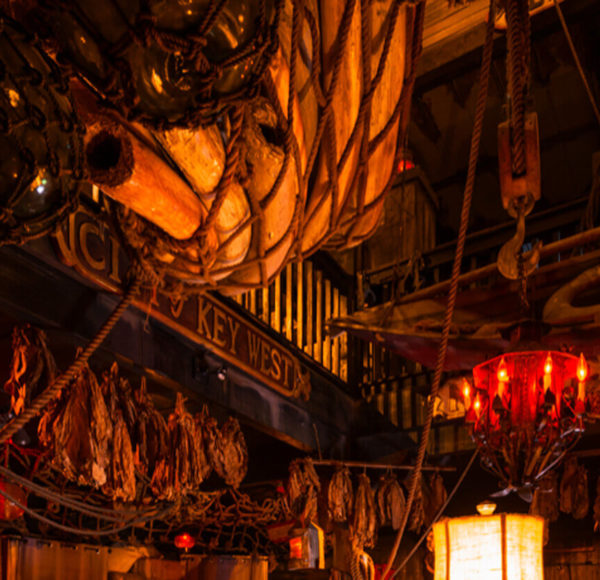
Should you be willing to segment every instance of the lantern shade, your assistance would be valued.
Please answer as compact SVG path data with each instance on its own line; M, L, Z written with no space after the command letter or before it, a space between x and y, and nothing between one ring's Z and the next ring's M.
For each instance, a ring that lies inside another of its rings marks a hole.
M518 514L500 514L491 516L471 516L449 519L438 522L433 526L435 558L435 569L434 580L537 580L543 580L543 542L544 520L540 517Z

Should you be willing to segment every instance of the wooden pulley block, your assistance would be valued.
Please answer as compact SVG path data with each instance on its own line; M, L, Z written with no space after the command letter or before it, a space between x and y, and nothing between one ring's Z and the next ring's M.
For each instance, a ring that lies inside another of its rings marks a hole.
M524 215L529 215L536 201L540 199L541 193L541 178L539 136L537 113L531 112L526 114L525 121L525 145L526 173L517 177L513 173L513 160L511 146L511 127L508 120L498 125L498 155L500 184L503 207L514 218L518 217L518 207L522 205L524 209Z

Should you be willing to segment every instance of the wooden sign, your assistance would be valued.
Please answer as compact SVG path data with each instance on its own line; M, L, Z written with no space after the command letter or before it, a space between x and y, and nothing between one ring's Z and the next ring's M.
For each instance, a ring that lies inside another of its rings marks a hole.
M203 346L273 389L285 395L308 399L311 387L309 373L303 369L299 361L291 352L234 310L209 293L176 300L159 293L153 297L150 291L143 291L133 304L140 309L191 340ZM109 227L88 210L78 209L54 235L58 254L61 261L108 290L122 292L126 273L130 264L116 236Z

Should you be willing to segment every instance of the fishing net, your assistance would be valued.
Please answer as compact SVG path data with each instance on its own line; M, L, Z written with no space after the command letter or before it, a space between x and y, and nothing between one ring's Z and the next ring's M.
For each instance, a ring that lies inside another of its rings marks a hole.
M44 19L36 25L82 85L77 100L88 129L85 141L87 165L94 182L115 201L111 208L120 237L146 275L146 283L182 294L212 288L230 294L267 286L292 259L302 260L320 248L343 249L360 243L374 232L380 220L384 198L393 180L398 153L403 145L421 40L424 4L383 0L320 0L199 0L187 2L103 0L52 3L40 0Z

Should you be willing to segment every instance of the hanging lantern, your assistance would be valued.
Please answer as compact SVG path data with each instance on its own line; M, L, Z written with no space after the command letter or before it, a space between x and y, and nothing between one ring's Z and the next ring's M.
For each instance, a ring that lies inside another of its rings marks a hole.
M67 93L68 87L58 68L37 45L35 41L0 13L0 243L18 243L47 233L74 205L78 196L82 170L80 139L82 131Z
M541 517L518 514L483 515L446 519L434 524L433 529L435 560L434 580L464 580L468 579L487 580L543 580L543 539L544 521Z
M472 425L472 434L479 447L483 466L499 477L505 486L505 493L516 489L524 499L528 499L537 480L555 466L578 439L583 430L582 414L585 410L585 382L587 378L587 364L584 358L561 352L536 350L511 352L494 358L475 367L473 371L473 392L465 397L466 418Z
M191 549L195 546L195 540L188 532L184 532L175 536L174 540L174 544L178 549L182 549L186 552Z

